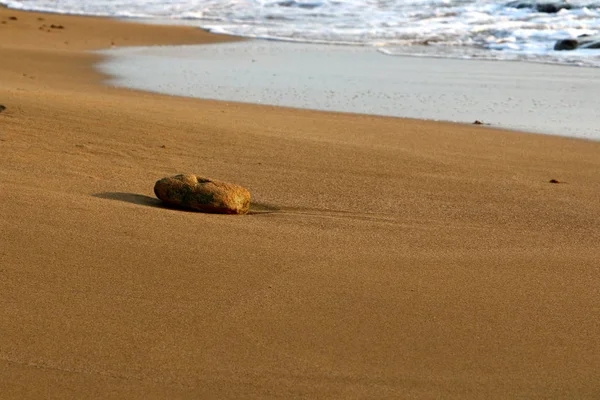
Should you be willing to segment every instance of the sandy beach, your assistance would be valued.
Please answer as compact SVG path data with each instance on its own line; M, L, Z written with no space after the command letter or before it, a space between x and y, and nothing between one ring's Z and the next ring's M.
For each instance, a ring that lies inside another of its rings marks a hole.
M600 253L600 142L505 131L480 126L302 110L184 98L109 87L94 66L102 57L85 51L118 46L198 44L233 40L188 27L145 25L95 18L19 12L0 8L0 105L0 119L0 398L29 398L372 399L395 398L597 398L600 393L597 372L600 361L600 317L598 281ZM187 171L243 185L253 194L251 214L243 216L214 215L166 209L151 193L155 180Z

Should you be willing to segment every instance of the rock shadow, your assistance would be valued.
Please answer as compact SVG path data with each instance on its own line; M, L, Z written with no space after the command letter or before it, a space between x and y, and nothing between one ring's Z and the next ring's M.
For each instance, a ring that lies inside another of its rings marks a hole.
M124 192L104 192L100 193L92 194L93 198L94 197L105 199L121 201L140 205L158 208L170 208L165 205L161 200L148 196L139 194Z
M188 212L200 212L178 207L170 206L156 198L139 194L124 192L104 192L92 194L93 198L94 197L131 203L144 206ZM280 211L280 208L272 204L257 202L252 202L248 214L249 215L271 214Z

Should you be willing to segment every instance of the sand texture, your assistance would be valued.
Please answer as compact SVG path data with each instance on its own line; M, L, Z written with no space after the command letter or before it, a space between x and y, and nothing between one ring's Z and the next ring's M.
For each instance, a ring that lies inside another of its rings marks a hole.
M0 162L0 398L41 398L352 399L415 398L599 398L598 368L600 364L600 143L556 137L506 132L479 126L318 112L180 98L105 87L91 65L100 58L81 51L122 44L200 43L224 39L189 28L148 26L92 18L66 17L0 10L0 69ZM241 217L165 209L152 193L157 179L187 172L242 185L253 194L250 213ZM63 24L64 29L39 30L41 24Z

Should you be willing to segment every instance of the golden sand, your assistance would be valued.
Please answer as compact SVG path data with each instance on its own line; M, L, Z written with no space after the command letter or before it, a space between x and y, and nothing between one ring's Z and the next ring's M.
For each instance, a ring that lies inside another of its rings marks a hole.
M196 398L203 399L284 398L378 399L389 398L598 398L600 354L600 143L496 130L479 126L299 110L180 98L106 87L92 66L100 57L83 51L111 46L201 43L232 39L190 28L151 26L102 19L29 13L0 9L0 47L0 133L0 398ZM164 209L151 191L157 178L188 172L237 183L251 190L254 203L248 216L229 216Z

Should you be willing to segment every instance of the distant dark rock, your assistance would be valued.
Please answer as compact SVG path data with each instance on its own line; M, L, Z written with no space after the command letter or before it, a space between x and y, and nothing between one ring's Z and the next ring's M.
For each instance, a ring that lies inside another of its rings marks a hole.
M549 3L539 3L535 5L535 9L539 12L546 13L557 13L563 9L567 9L568 10L572 8L571 4L565 3L555 3L557 4Z
M572 50L576 49L579 45L577 39L563 39L565 40L560 40L556 42L554 46L554 50L560 51L565 50Z
M14 16L10 16L9 18L8 16L8 19L14 21L18 20L18 18Z
M566 39L560 40L555 43L554 50L573 50L578 48L587 49L600 49L600 36L582 35L574 39Z
M568 10L573 8L573 6L566 2L556 1L558 2L548 2L526 1L512 1L508 3L505 6L520 9L528 8L529 9L536 10L537 12L548 13L556 13L563 9L567 9Z
M4 105L0 105L0 112L3 112L6 108Z
M556 184L561 183L561 182L555 179L552 179L548 182L551 183Z

